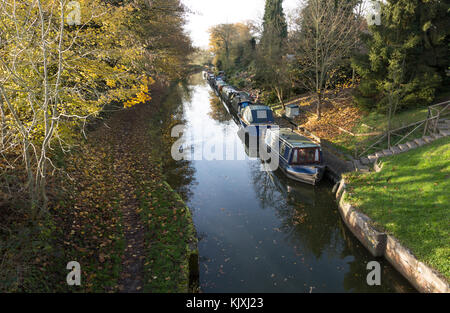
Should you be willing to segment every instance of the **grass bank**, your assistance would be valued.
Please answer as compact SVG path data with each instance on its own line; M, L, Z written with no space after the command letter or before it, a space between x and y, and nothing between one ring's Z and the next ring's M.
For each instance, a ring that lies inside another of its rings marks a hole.
M346 174L347 190L347 200L369 216L374 222L376 227L391 234L412 251L419 260L438 270L450 281L450 195L448 191L450 187L450 138L446 137L412 151L382 159L383 167L382 172L365 174L357 173Z

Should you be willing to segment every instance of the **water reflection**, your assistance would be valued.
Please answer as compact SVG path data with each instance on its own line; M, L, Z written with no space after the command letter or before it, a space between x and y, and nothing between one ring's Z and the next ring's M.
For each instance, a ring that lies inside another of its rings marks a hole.
M211 111L209 112L209 116L214 120L220 122L227 122L231 120L232 120L232 115L231 117L230 113L224 105L220 98L216 97L213 91L210 91L210 107Z
M261 160L240 141L239 128L223 104L203 81L197 75L187 88L177 88L179 93L189 93L189 95L175 95L169 99L168 110L172 119L166 126L183 122L187 133L198 134L205 132L220 133L229 141L235 141L246 151L247 157L241 160L227 161L170 161L165 166L170 173L170 183L183 193L189 206L192 210L199 238L200 266L200 282L202 291L207 292L366 292L413 291L410 285L382 259L383 274L381 286L367 286L366 281L366 264L373 259L345 227L338 213L330 182L324 181L318 186L312 186L288 180L279 170L274 173L261 171Z
M177 139L171 136L171 131L174 126L186 124L186 120L184 117L184 109L183 104L186 105L192 103L193 88L191 84L184 82L170 88L170 92L165 100L163 105L157 115L152 119L151 123L161 123L160 143L155 143L159 148L160 158L162 162L163 171L169 184L175 188L184 200L189 199L192 195L191 187L195 185L195 169L190 161L186 160L176 161L172 158L170 148Z

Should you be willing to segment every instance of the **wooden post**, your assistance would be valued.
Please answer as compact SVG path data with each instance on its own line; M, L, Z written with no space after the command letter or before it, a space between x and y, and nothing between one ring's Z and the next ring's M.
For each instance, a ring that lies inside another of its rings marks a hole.
M388 149L392 148L391 147L391 139L390 141L391 137L391 133L389 129L387 133L388 139Z
M428 106L428 112L427 119L425 123L424 131L423 136L425 136L427 132L428 124L430 117L431 112L430 114L430 109Z
M439 122L440 116L440 112L438 109L438 112L434 126L434 128L433 132L436 133L437 126Z

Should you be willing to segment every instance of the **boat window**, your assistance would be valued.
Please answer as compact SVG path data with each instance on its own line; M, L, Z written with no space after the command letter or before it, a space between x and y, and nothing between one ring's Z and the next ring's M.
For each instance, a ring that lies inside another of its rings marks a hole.
M283 143L281 144L280 153L283 157L286 149L286 145Z
M255 113L253 113L253 122L258 123L262 123L273 122L273 115L271 110L269 109L270 110L264 109L266 110L254 110Z
M295 149L292 160L292 164L305 164L316 163L320 162L320 153L318 148L305 148L303 149Z
M289 160L289 155L291 150L289 146L286 146L286 149L284 153L284 158L287 160Z
M267 119L267 111L265 110L257 110L257 119Z
M294 149L293 155L292 159L293 161L298 160L298 149Z

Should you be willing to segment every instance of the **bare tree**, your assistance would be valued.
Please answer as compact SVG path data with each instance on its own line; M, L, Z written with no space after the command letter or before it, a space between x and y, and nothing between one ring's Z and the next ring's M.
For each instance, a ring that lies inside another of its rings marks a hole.
M293 43L299 65L298 71L299 75L299 82L308 90L316 94L317 100L316 110L318 119L321 119L321 107L324 93L329 89L338 78L337 74L339 69L350 55L356 44L355 38L359 30L360 20L353 10L355 3L351 1L308 0L305 5L300 11L293 24L293 34L291 43Z

